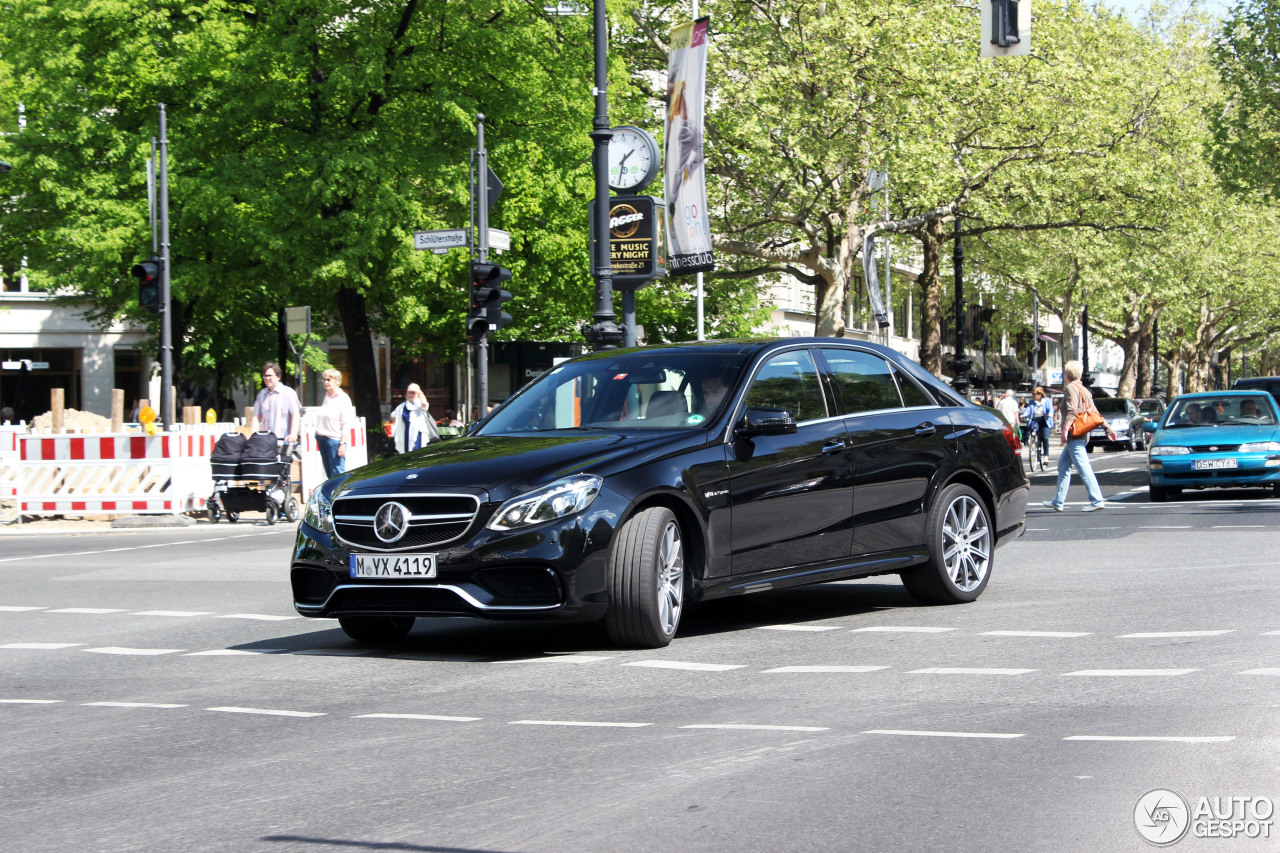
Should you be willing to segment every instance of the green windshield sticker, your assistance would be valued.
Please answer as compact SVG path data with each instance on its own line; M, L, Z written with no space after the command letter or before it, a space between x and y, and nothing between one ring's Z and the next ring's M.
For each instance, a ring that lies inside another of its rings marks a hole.
M702 423L705 419L701 414L691 414L686 419L686 423L690 425L694 425Z

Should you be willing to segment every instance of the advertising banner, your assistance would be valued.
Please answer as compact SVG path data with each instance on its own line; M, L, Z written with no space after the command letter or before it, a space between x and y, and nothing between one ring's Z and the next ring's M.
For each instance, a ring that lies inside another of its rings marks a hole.
M664 187L669 213L667 219L668 269L672 276L715 269L706 206L703 141L708 27L709 17L702 17L672 30L668 83L668 98L665 127Z
M882 296L876 266L874 237L868 236L864 241L862 259L864 278L873 314L880 328L886 328L890 325L886 308Z
M620 290L635 290L667 274L662 238L665 209L661 200L650 196L618 196L610 199L609 235L610 259L614 288ZM593 245L595 240L594 225L595 201L589 203L590 235Z

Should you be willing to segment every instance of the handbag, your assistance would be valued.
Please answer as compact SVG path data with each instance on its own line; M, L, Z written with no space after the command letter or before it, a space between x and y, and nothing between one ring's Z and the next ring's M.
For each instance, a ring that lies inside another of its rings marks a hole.
M1082 413L1076 416L1070 427L1070 437L1074 439L1087 437L1090 432L1096 428L1106 426L1107 423L1091 401Z

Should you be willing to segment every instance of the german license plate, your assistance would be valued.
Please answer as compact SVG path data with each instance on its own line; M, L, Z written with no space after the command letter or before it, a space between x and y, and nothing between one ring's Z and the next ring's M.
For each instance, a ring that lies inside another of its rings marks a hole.
M355 554L349 555L350 578L416 579L420 578L427 579L436 577L436 565L437 555L433 553L424 554L405 554L389 555Z
M1193 460L1192 465L1192 470L1234 469L1238 467L1238 460L1235 458L1225 458L1223 459L1197 460Z

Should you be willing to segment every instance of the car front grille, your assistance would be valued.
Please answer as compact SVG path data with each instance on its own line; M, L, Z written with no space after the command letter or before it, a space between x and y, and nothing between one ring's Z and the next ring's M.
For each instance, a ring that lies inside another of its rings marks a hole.
M1240 445L1227 445L1223 444L1220 445L1189 446L1190 452L1194 454L1212 453L1216 452L1221 453L1237 452Z
M555 574L545 567L528 566L487 569L478 573L477 582L493 595L492 606L553 606L561 603L561 589Z
M389 495L340 497L335 500L333 507L336 534L343 541L353 546L380 551L401 551L442 545L461 538L474 521L480 505L479 499L471 495L445 494L427 494L411 495L387 494ZM393 501L402 504L410 514L409 526L403 536L391 543L381 541L374 531L374 518L381 506Z

